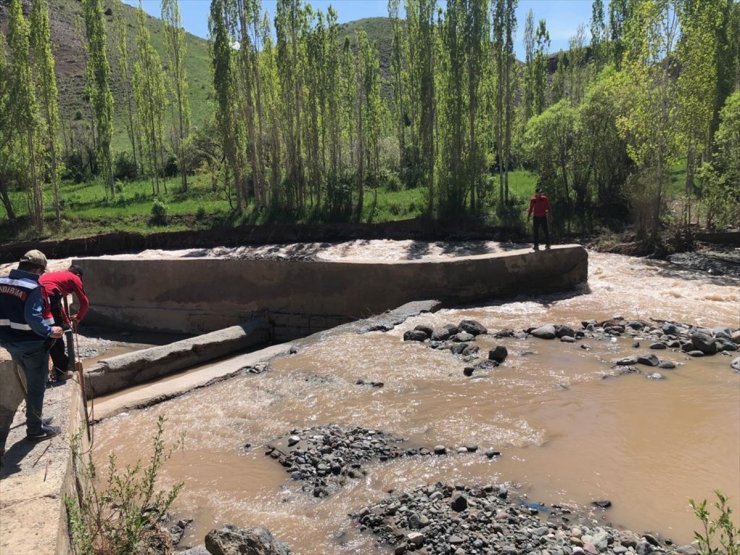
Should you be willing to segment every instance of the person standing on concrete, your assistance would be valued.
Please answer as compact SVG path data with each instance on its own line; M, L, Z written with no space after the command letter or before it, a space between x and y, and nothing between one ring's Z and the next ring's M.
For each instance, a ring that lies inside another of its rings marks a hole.
M54 382L63 383L67 380L67 373L70 369L70 357L67 352L73 345L72 331L84 317L89 307L89 300L85 293L82 281L83 272L79 266L71 265L68 270L62 271L45 273L38 280L49 301L55 325L63 328L67 337L67 350L65 350L64 339L59 339L53 344L50 353L54 369ZM70 316L67 312L65 305L66 298L72 294L76 296L79 306L78 312Z
M528 215L528 222L534 214L533 229L533 239L535 251L539 250L539 230L543 228L545 239L546 249L550 249L550 239L548 225L548 221L551 211L551 206L548 197L542 193L542 189L537 187L535 194L530 200Z
M30 250L21 258L17 269L11 271L9 275L0 277L0 345L9 352L14 362L23 370L25 377L27 439L34 441L41 441L58 435L61 430L42 420L42 416L49 356L49 350L54 341L62 336L63 328L54 325L47 301L38 280L45 271L47 264L46 256L38 250Z

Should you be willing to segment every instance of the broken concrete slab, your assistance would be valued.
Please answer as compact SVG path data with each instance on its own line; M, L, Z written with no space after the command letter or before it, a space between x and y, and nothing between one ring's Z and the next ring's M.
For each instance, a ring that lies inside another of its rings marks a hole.
M184 369L201 365L209 361L234 353L266 344L270 337L270 327L265 319L257 319L250 322L162 346L142 350L117 356L102 360L85 371L85 382L88 397L98 397L167 376Z

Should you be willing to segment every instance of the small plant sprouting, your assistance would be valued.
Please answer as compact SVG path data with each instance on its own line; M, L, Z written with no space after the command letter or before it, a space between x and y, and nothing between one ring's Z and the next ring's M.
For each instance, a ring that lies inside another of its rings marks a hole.
M98 479L98 472L90 454L81 453L80 446L81 433L76 434L71 441L73 464L77 480L77 496L64 496L74 551L79 554L90 555L102 555L139 552L149 545L156 545L165 552L171 551L168 537L160 532L160 522L183 487L183 482L175 484L170 490L156 490L156 481L163 465L183 443L182 438L170 448L166 448L163 437L165 418L160 416L157 425L157 431L153 438L153 452L146 467L139 461L132 467L119 468L114 454L109 456L107 481L102 485Z
M690 499L690 505L695 515L700 521L702 525L702 531L694 531L694 535L699 551L702 555L740 555L740 528L736 527L731 517L732 510L728 503L728 498L719 491L715 490L717 500L714 504L720 515L715 519L711 518L710 509L707 508L707 499L698 503ZM719 546L714 545L718 542Z

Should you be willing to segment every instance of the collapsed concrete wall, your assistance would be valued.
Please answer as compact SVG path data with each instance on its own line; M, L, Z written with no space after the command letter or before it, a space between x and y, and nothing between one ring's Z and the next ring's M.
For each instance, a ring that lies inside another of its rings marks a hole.
M587 279L587 253L582 246L560 246L544 252L519 251L436 260L358 261L186 258L178 259L95 258L75 260L85 271L86 289L93 302L87 321L113 327L157 331L200 333L222 328L260 316L268 317L276 340L288 340L381 312L415 300L435 298L450 306L476 302L523 293L538 293L570 289Z
M85 370L85 378L86 394L90 397L98 397L167 376L181 370L199 365L238 352L242 352L267 343L270 337L270 331L267 321L258 319L247 323L165 345L146 349L103 359Z

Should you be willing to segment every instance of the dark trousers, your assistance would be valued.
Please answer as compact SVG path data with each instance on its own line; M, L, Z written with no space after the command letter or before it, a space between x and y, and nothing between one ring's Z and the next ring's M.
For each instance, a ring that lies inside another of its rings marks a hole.
M41 419L45 392L49 353L44 341L25 341L21 342L7 343L3 345L11 355L12 359L22 368L26 378L26 422L28 435L40 433L42 424Z
M533 221L533 237L534 247L537 248L539 247L539 231L541 227L544 231L545 243L548 248L550 245L550 240L547 217L545 216L542 217L534 216Z
M68 349L65 345L64 338L58 338L52 345L50 351L51 360L56 370L56 379L64 379L69 368L70 364L70 358L68 355ZM49 298L51 311L54 319L55 325L59 326L66 330L68 327L65 323L61 295L57 294ZM70 340L68 336L67 340L68 344ZM65 332L65 336L69 335Z

